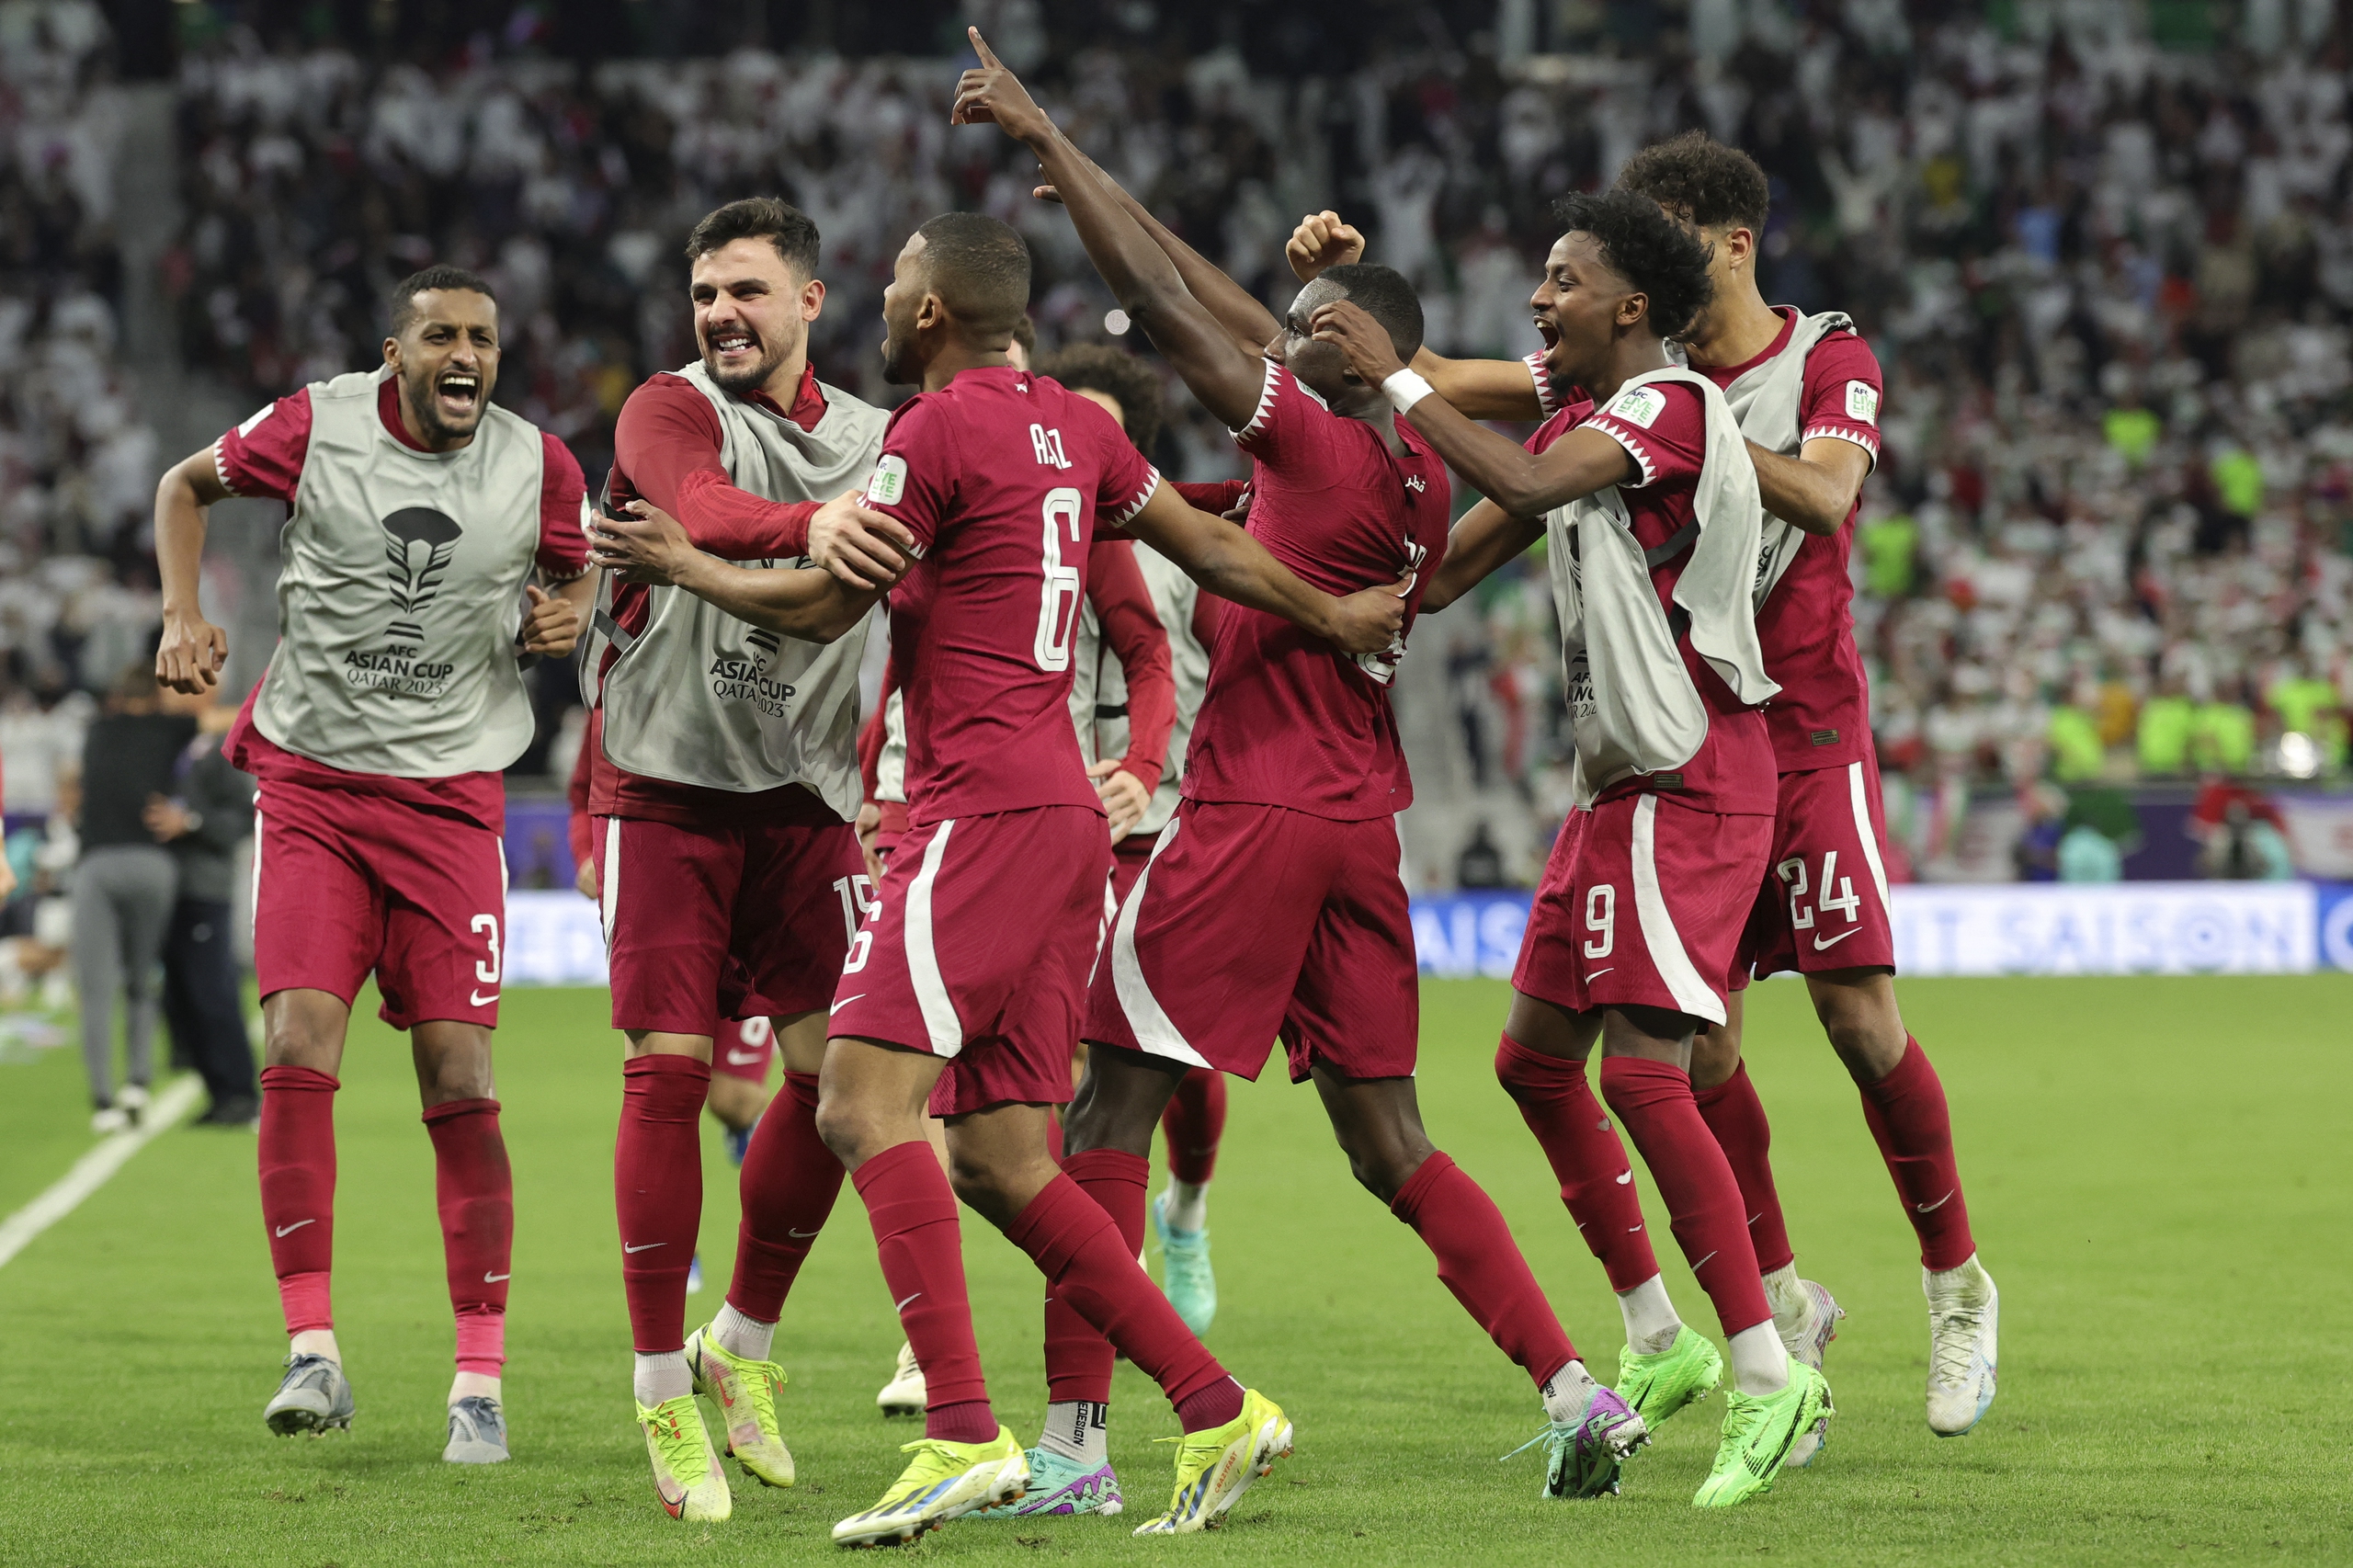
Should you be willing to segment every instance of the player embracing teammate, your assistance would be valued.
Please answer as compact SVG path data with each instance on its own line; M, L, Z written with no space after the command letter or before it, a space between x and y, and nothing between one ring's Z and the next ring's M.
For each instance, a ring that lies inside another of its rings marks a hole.
M1722 391L1746 439L1765 509L1755 591L1758 643L1778 691L1763 710L1777 772L1768 869L1748 903L1724 998L1726 1017L1697 1031L1688 1063L1696 1105L1733 1173L1776 1327L1790 1354L1818 1369L1840 1312L1821 1286L1798 1278L1770 1175L1767 1120L1738 1057L1741 989L1755 971L1802 970L1832 1040L1860 1088L1867 1119L1921 1241L1931 1313L1930 1427L1943 1436L1967 1431L1993 1399L1996 1298L1969 1236L1941 1085L1895 1012L1876 767L1869 738L1866 682L1850 631L1847 530L1877 447L1878 366L1842 314L1802 315L1765 306L1753 276L1768 188L1753 161L1695 132L1646 150L1621 175L1620 188L1653 200L1706 245L1711 295L1680 335L1692 370ZM1573 1008L1574 970L1601 936L1607 912L1574 906L1574 813L1540 888L1496 1067L1560 1175L1563 1197L1619 1290L1630 1337L1620 1386L1657 1418L1707 1390L1717 1375L1711 1348L1682 1329L1656 1273L1619 1142L1597 1109L1562 1009ZM1556 327L1545 322L1551 281L1534 301L1551 342L1531 380L1521 363L1417 358L1415 365L1462 412L1491 418L1554 417L1531 445L1548 443L1590 407L1562 408ZM1504 515L1486 504L1458 528L1455 568L1431 592L1436 607L1469 586L1467 541L1507 546L1476 569L1482 574L1512 552ZM1290 248L1302 277L1358 254L1361 243L1329 213L1304 222ZM1794 1437L1783 1463L1806 1463L1825 1431L1821 1421ZM1552 499L1519 474L1515 512Z
M274 403L163 476L154 524L165 609L156 675L173 689L196 694L218 684L227 637L203 618L198 594L207 506L235 495L288 502L278 595L280 642L229 737L227 756L259 780L254 824L255 958L267 1035L259 1142L261 1205L290 1346L286 1372L265 1416L280 1435L348 1427L355 1410L330 1304L336 1170L333 1109L351 1005L372 971L386 1022L408 1032L429 1135L457 1340L445 1460L496 1463L509 1454L501 1388L513 1221L511 1181L491 1068L505 922L504 770L528 746L534 726L518 659L570 653L587 589L582 472L562 442L491 403L500 359L499 315L487 283L464 269L436 266L395 286L382 369L314 383Z

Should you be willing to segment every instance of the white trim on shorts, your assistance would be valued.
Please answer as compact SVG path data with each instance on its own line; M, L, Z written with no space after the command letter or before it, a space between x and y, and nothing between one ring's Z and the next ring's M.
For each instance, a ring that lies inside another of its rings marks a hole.
M1865 785L1863 762L1859 760L1849 764L1847 769L1850 800L1858 835L1878 892L1883 915L1892 915L1887 881L1881 852L1871 823Z
M601 917L608 950L613 941L618 910L618 890L620 880L621 818L615 816L607 819L606 849L599 888Z
M1654 845L1657 796L1645 793L1637 801L1631 832L1631 878L1640 927L1654 970L1666 986L1678 1009L1720 1026L1727 1021L1723 1001L1701 977L1690 960L1664 899L1657 874Z
M258 915L262 881L262 862L266 819L258 805L259 793L257 789L250 872L248 923L249 940L257 938Z
M1154 994L1141 968L1135 943L1135 929L1153 867L1176 836L1180 820L1172 816L1155 842L1152 855L1121 909L1112 935L1111 952L1116 996L1141 1051L1206 1068L1211 1062L1188 1043Z
M933 891L954 821L943 819L926 846L921 863L908 888L904 920L904 948L910 981L934 1055L945 1058L960 1055L965 1042L963 1030L941 972L934 943Z

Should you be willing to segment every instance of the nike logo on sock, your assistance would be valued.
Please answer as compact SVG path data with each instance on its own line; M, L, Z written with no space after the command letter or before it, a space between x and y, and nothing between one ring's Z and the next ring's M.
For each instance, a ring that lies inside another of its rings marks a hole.
M1615 1179L1617 1185L1627 1185L1631 1183L1631 1168Z
M1954 1195L1949 1191L1945 1195L1931 1204L1915 1205L1915 1211L1923 1214L1931 1212L1944 1205Z
M838 1013L842 1008L862 998L866 994L861 993L850 997L841 999L833 1003L829 1008L829 1016Z
M634 1245L624 1244L624 1254L634 1254L644 1250L648 1250L666 1244L665 1243L657 1243Z
M494 1283L506 1280L511 1278L511 1273L494 1273L486 1271L483 1277L483 1283Z
M765 1058L765 1051L741 1052L731 1049L725 1054L726 1061L733 1065L746 1065L760 1062Z
M278 1238L282 1238L301 1227L314 1222L313 1219L307 1219L274 1229L274 1235Z
M908 1304L918 1298L923 1292L917 1291L894 1303L894 1312L904 1312Z
M1718 1255L1718 1251L1712 1251L1690 1266L1694 1273L1700 1267L1704 1266Z
M1860 927L1857 926L1832 937L1826 937L1817 935L1813 939L1813 945L1815 951L1824 950L1859 932Z
M803 1232L789 1228L788 1233L789 1236L798 1239L806 1239L813 1238L819 1234L819 1231Z

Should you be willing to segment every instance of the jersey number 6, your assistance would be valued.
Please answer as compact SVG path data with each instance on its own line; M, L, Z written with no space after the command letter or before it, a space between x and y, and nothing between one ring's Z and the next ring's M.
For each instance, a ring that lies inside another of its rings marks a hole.
M1044 497L1041 601L1033 650L1035 663L1041 671L1052 673L1069 669L1082 588L1079 568L1063 563L1063 529L1067 528L1069 543L1076 546L1081 539L1084 501L1078 490L1067 486L1051 489Z

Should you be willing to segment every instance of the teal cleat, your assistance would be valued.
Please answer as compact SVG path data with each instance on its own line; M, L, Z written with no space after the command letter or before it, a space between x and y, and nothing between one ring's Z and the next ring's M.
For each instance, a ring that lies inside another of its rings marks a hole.
M1197 1337L1206 1335L1214 1320L1218 1304L1216 1284L1211 1261L1209 1233L1206 1228L1196 1231L1181 1230L1168 1223L1165 1211L1170 1194L1165 1189L1152 1204L1151 1216L1154 1233L1164 1254L1165 1292L1180 1318Z
M1026 1456L1029 1472L1029 1492L1017 1501L987 1507L964 1517L975 1519L999 1520L1035 1516L1120 1515L1124 1506L1117 1477L1108 1462L1091 1469L1041 1446L1029 1449Z
M1704 1400L1721 1383L1723 1358L1712 1342L1684 1324L1666 1351L1640 1355L1628 1346L1620 1350L1616 1392L1654 1433L1665 1421L1689 1404Z

